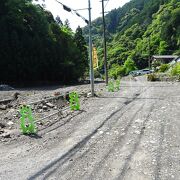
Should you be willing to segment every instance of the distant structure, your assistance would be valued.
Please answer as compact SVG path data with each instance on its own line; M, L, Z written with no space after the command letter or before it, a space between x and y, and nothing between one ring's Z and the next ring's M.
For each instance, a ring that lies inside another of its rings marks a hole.
M176 59L177 58L179 57L176 55L155 55L153 56L152 57L152 61L160 61L162 63L168 63Z

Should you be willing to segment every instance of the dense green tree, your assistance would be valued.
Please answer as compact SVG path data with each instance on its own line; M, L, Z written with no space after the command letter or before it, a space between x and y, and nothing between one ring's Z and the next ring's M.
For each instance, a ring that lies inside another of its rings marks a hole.
M67 24L63 25L59 17L55 20L50 12L44 10L41 6L32 4L32 1L28 0L1 0L0 3L0 70L0 82L15 82L32 83L42 81L58 81L62 83L65 82L75 81L83 75L88 65L84 62L87 51L79 46L74 39L74 34ZM78 69L77 61L83 68ZM78 37L76 37L76 41L78 41Z
M74 36L74 42L75 42L77 47L78 47L79 52L78 53L80 56L77 62L78 70L78 71L80 74L80 76L82 76L84 71L86 71L88 66L88 56L87 45L85 40L83 36L82 30L79 26L76 30L76 32Z

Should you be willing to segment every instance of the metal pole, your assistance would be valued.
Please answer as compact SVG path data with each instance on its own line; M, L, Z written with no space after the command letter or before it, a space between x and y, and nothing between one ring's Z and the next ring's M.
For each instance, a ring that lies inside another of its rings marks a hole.
M148 41L148 52L149 50L148 55L149 53L148 61L149 71L151 68L150 59L151 59L150 46L150 36L149 34Z
M89 52L90 66L90 75L91 89L91 96L94 96L94 72L93 68L92 53L92 41L91 26L91 7L90 0L88 0L88 4L89 16Z
M108 77L107 62L107 52L106 41L106 37L105 30L106 26L104 12L104 0L102 0L102 11L103 25L103 33L104 47L104 63L105 77L105 82L107 86L108 84Z

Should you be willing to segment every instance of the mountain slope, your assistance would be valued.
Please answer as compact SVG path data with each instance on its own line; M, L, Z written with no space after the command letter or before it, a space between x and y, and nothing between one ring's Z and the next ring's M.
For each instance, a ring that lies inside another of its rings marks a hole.
M111 11L110 13L106 15L106 19L108 47L108 64L110 69L113 64L122 65L129 58L135 61L137 68L143 68L148 66L148 56L155 54L180 54L179 50L180 42L180 2L177 0L132 0L121 8L116 9ZM101 64L100 65L100 69L103 69L103 65L102 58L103 60L102 37L102 20L103 19L99 18L93 22L92 33L93 31L93 40L94 44L98 47L99 56ZM87 34L87 27L85 27L83 32Z

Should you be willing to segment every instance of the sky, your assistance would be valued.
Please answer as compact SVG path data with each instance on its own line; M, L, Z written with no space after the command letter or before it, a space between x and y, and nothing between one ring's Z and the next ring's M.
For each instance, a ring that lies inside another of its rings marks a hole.
M67 19L69 20L71 29L74 31L78 26L83 27L87 24L79 17L73 13L65 11L62 6L62 5L56 2L56 0L45 0L46 4L46 9L50 11L51 11L55 18L58 15L62 21L63 22ZM77 9L88 8L88 0L57 0L60 2L69 7L73 9ZM92 16L92 20L97 19L95 18L100 17L102 16L101 11L102 13L102 3L99 1L101 0L90 0L91 4L92 12L91 10ZM104 0L105 10L107 12L111 10L116 8L121 7L126 3L130 1L131 0L112 0L106 1ZM88 20L89 18L88 14L88 10L82 10L77 12Z

